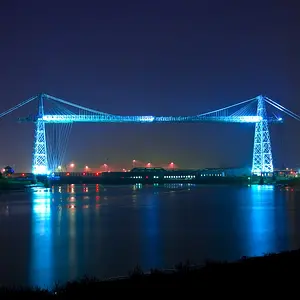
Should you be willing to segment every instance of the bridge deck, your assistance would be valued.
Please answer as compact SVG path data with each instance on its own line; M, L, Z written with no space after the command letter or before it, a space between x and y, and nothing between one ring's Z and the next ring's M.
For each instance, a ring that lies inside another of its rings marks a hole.
M191 116L127 116L105 115L49 115L47 114L41 117L32 117L19 119L20 122L29 122L44 121L44 123L200 123L204 122L223 123L256 123L262 120L262 118L258 116L209 116L205 115ZM269 123L283 123L282 119L271 117L269 117L265 120Z

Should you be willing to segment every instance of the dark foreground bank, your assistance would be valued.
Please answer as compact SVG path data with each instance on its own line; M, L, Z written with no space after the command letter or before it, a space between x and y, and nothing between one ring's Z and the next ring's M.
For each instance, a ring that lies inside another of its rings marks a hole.
M189 264L181 264L175 267L174 271L162 272L164 271L153 270L149 273L145 274L138 268L131 272L127 278L101 281L94 278L85 278L80 281L70 282L63 286L57 286L51 291L37 289L3 288L0 289L0 299L12 299L30 297L27 299L67 299L71 297L84 297L88 299L100 298L104 296L103 292L103 288L117 289L120 288L185 288L187 292L192 291L196 289L201 292L209 292L210 295L214 294L218 294L223 296L227 293L244 295L251 292L257 292L259 296L262 291L266 292L270 295L280 290L285 290L285 295L290 292L299 290L297 282L300 268L300 250L266 255L262 257L248 258L243 258L238 261L230 263L222 262L208 262L202 267L194 267Z

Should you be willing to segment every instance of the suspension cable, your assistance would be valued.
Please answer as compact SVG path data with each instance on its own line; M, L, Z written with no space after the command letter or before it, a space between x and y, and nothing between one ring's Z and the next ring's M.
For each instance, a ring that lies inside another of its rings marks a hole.
M209 112L197 115L198 116L202 116L210 114L219 112L223 110L230 109L230 108L238 106L249 102L257 99L257 97L256 97L249 99L238 103L236 104L235 104L219 109Z
M279 110L283 111L287 113L287 112L292 115L296 117L294 118L300 118L300 116L296 114L290 110L284 107L278 103L271 99L267 97L264 98L267 99L269 101L270 101L269 104L272 104L270 102L271 102L275 105L277 105ZM280 106L281 109L279 109Z
M274 107L290 116L296 120L300 121L300 116L287 109L281 105L270 99L266 97L265 100L268 103Z
M33 97L26 100L11 108L6 111L1 113L0 115L0 119L1 118L17 109L31 102L37 98L39 96L37 95Z
M113 116L111 114L100 112L96 110L81 106L82 105L79 105L63 100L47 94L45 94L46 97L58 102L69 105L76 108L81 109L85 111L88 111L96 114L100 114L109 116Z

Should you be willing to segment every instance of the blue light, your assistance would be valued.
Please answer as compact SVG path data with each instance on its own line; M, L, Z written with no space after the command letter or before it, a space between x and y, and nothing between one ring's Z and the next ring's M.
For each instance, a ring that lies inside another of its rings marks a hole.
M51 210L51 192L47 192L36 193L32 193L32 200L33 204L32 211L32 231L31 235L32 239L31 250L30 270L31 280L32 284L52 288L53 282L53 248L52 241Z
M143 224L146 234L141 235L141 243L143 247L143 268L148 269L158 267L161 265L161 254L160 256L161 251L160 247L161 247L160 243L161 235L159 228L159 207L161 202L157 193L153 193L152 197L148 197L142 201L147 205L143 208L142 215Z
M270 103L270 99L261 95L220 109L201 114L189 116L122 116L105 113L66 101L43 93L40 97L39 113L36 119L36 132L33 157L33 174L49 174L49 170L54 171L57 165L61 165L59 161L53 159L52 153L66 153L63 151L52 150L47 150L47 144L45 132L45 123L69 124L82 122L87 123L175 123L206 122L231 123L251 123L255 124L255 137L252 164L252 172L258 174L261 172L268 173L273 173L273 162L268 123L281 123L282 118L279 119L267 116L265 104ZM50 100L79 109L78 113L73 112L61 114L44 114L43 98ZM255 102L257 103L257 108L255 112L248 111L249 105ZM236 108L235 113L228 113L231 108ZM260 140L266 141L263 148ZM283 108L277 104L276 109ZM53 145L50 141L49 145ZM37 97L34 97L31 101Z
M273 161L271 143L270 136L267 119L266 121L267 115L266 108L264 99L262 96L258 96L257 114L262 120L255 124L255 130L253 151L252 166L252 173L258 175L265 173L273 173Z
M275 219L276 210L281 208L276 207L277 205L275 201L275 191L274 186L270 185L252 185L250 190L248 188L246 199L242 212L244 214L241 218L245 229L242 239L244 246L243 253L247 256L255 256L276 251L278 250L277 246L278 238L278 223Z
M241 122L248 123L256 123L261 121L262 119L262 117L260 116L239 116L239 120L240 118Z
M142 116L138 119L142 122L153 122L155 118L156 117L150 116Z

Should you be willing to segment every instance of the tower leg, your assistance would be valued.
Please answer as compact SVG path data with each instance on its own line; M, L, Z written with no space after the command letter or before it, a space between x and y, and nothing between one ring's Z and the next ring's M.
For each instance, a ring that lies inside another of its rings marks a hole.
M270 135L268 126L267 115L265 106L265 102L263 96L258 96L257 116L261 117L261 121L257 122L255 126L254 144L253 151L252 169L252 173L256 175L262 175L266 173L273 173L273 164L271 144Z
M34 141L33 157L32 168L32 172L33 174L44 175L49 174L48 164L47 147L45 129L45 124L42 118L44 114L43 95L40 96L39 108L39 112L38 117L36 123L36 127Z

